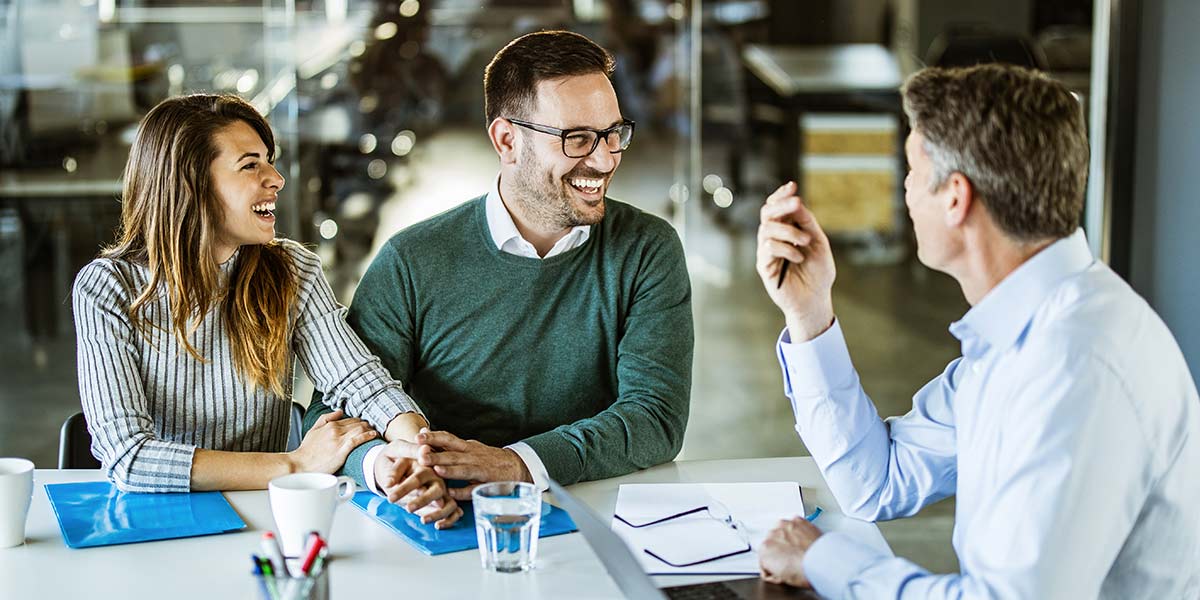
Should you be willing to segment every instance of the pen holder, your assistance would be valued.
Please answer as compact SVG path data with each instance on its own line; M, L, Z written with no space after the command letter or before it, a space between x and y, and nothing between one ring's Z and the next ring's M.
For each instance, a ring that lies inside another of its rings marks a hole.
M304 577L275 576L271 577L260 574L253 574L255 594L253 597L259 600L329 600L329 571L326 567L314 576Z

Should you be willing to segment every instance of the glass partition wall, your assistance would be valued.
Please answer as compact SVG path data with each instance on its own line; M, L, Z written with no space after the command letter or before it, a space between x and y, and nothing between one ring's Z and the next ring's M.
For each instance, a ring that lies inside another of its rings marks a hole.
M5 452L31 456L40 467L54 464L57 424L77 409L70 288L77 271L114 238L119 219L122 170L140 117L163 98L200 91L234 93L252 102L269 120L276 134L277 168L286 179L276 211L279 234L311 245L322 257L340 300L349 303L360 274L383 241L397 230L488 191L499 168L485 132L482 85L483 69L496 51L519 34L546 28L566 28L583 33L613 51L619 63L614 80L625 116L637 122L637 137L610 192L684 227L691 129L689 4L603 0L228 0L214 3L177 0L16 0L0 3L0 269L9 284L0 296L0 374L3 402L40 419L34 428L7 417L0 426L0 444ZM296 399L308 401L301 376Z

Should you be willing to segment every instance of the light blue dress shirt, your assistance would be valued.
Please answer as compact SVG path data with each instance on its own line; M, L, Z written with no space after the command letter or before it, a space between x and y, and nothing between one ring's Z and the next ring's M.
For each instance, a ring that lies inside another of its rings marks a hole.
M887 557L838 533L825 533L811 546L803 562L806 575L820 594L830 598L1156 598L1200 598L1200 399L1179 347L1160 318L1125 282L1092 256L1081 231L1050 245L1014 271L949 329L962 345L962 355L914 395L911 413L882 421L861 386L838 324L810 342L792 344L785 330L777 347L798 430L846 514L868 521L911 516L927 504L957 494L953 544L961 566L960 574L932 574L906 559Z

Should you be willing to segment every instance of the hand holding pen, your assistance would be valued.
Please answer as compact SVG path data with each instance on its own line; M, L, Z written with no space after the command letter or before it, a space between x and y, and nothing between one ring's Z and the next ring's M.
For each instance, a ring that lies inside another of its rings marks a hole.
M810 340L829 328L833 321L832 286L837 274L829 241L813 214L797 194L796 184L789 181L769 196L760 213L760 225L758 230L756 268L771 300L782 310L787 321L792 342L801 342Z

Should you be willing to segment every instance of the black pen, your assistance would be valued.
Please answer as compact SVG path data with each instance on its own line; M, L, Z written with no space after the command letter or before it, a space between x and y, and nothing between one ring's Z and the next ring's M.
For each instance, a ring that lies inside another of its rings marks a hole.
M783 261L778 278L777 283L777 289L781 287L786 277L789 267L791 263L787 259L783 259ZM798 229L802 229L794 223L792 223L793 227L795 227Z
M784 281L785 280L790 263L787 259L783 259L783 261L777 281L777 289L781 288ZM795 181L789 181L786 185L795 185ZM795 226L794 222L792 226Z

